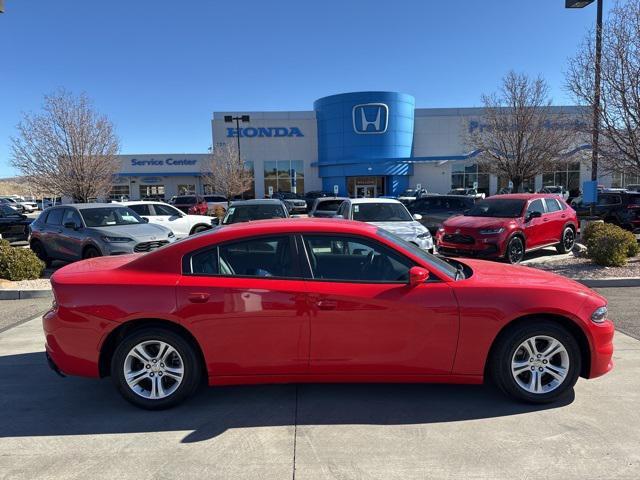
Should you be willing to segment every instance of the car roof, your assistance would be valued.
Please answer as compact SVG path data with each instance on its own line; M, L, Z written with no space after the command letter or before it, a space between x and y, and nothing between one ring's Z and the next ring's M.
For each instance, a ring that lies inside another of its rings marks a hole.
M382 198L357 198L348 200L353 204L379 203L402 204L401 202L396 199Z
M561 198L556 195L544 193L513 193L511 194L500 194L489 197L485 200L498 199L528 200L547 198L556 199Z
M232 201L231 206L253 205L270 204L274 204L283 205L283 202L279 199L254 199L250 200L244 200Z

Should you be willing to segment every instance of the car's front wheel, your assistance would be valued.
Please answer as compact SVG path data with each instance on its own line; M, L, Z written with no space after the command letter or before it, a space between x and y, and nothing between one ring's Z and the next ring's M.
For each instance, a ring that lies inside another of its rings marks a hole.
M201 378L201 365L193 346L180 335L162 328L145 328L133 332L120 343L114 353L111 366L111 377L125 399L137 406L153 410L173 407L193 393L198 386Z
M531 403L545 403L552 402L563 396L576 384L581 368L581 359L580 350L576 340L567 330L554 322L533 320L532 323L522 324L508 331L500 340L493 352L490 365L490 373L500 389L514 398Z
M514 264L520 263L523 260L525 251L524 243L521 237L515 235L509 242L505 254L505 258L509 263Z

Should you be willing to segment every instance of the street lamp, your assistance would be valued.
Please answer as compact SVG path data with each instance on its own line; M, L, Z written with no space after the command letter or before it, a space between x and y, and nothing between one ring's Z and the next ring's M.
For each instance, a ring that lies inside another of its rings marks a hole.
M597 181L598 165L599 133L600 102L601 90L600 84L601 80L602 27L603 5L603 0L597 0L596 42L595 51L595 66L593 114L592 151L591 181ZM595 0L565 0L565 8L584 8Z
M240 147L240 129L239 124L241 120L244 124L250 122L250 116L248 115L235 116L229 115L224 115L224 123L232 123L234 120L236 123L236 134L237 140L238 158L241 162Z

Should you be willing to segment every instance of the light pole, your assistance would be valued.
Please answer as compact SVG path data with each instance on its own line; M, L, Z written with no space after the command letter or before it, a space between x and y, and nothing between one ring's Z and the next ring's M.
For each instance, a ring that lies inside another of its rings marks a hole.
M248 115L235 116L229 115L225 115L224 118L225 123L232 123L234 120L236 123L236 132L237 142L238 158L239 162L241 161L240 148L240 129L239 124L241 120L244 124L250 122L250 116Z
M597 0L596 42L595 49L594 96L593 105L592 159L591 180L597 181L598 165L600 114L601 78L602 33L603 0ZM565 8L584 8L595 0L565 0Z

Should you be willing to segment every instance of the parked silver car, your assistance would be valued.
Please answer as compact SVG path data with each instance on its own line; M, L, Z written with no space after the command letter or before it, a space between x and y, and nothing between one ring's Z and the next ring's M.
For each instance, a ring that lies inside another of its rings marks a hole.
M149 223L129 208L118 204L90 203L55 206L44 211L30 226L30 247L48 266L54 259L72 261L100 256L125 254L151 251L176 240L174 233L164 226Z

